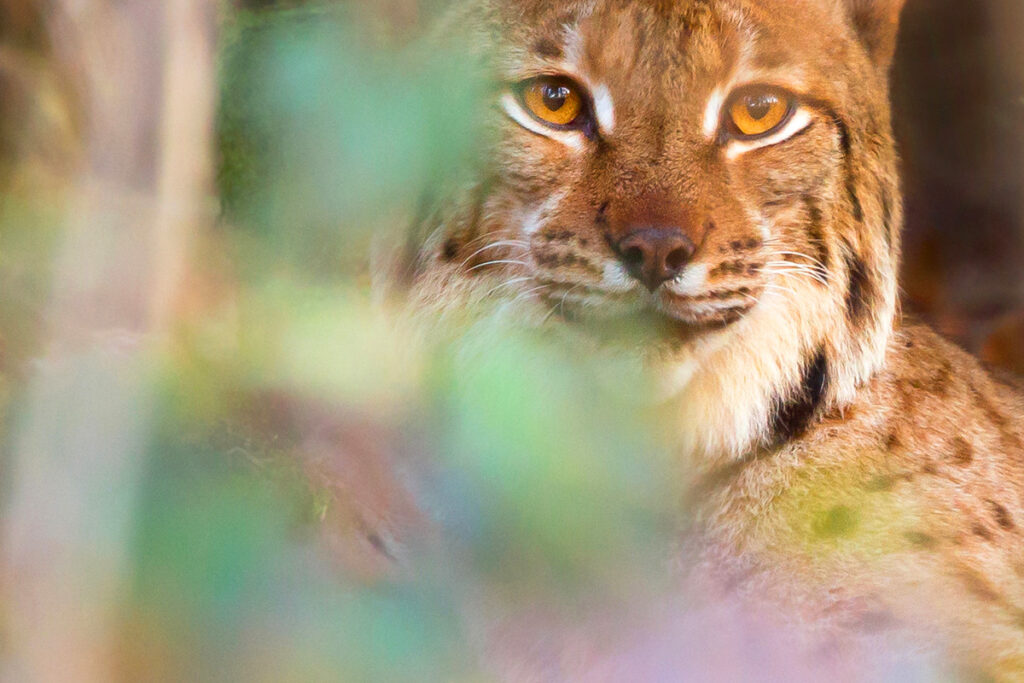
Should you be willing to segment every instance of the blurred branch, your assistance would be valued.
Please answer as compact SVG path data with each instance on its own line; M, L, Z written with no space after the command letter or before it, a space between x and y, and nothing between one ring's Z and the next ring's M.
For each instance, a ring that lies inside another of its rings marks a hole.
M153 251L156 263L151 312L154 329L165 332L173 321L186 274L186 264L197 232L203 223L211 218L213 173L213 123L215 115L216 83L214 60L214 4L201 0L169 2L167 8L170 38L168 44L165 78L159 199Z

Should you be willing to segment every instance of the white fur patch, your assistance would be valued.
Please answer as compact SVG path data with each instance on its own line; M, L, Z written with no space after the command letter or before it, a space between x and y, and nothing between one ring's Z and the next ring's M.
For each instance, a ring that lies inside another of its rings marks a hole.
M708 266L705 264L692 264L685 269L682 273L669 283L668 288L672 293L682 296L695 296L700 294L706 285L708 273Z
M602 286L609 291L616 292L627 292L637 288L637 283L620 263L613 261L609 261L604 266L603 271Z
M566 196L566 192L558 192L553 194L546 200L533 208L526 211L522 220L522 231L525 236L529 236L534 234L547 224L547 221L552 213Z
M751 207L746 210L749 221L758 226L759 234L764 242L768 242L773 237L772 224L767 217Z
M703 133L708 140L712 140L718 133L725 97L725 91L720 88L714 91L711 96L706 107L703 122Z
M615 125L615 115L613 99L607 85L599 84L592 89L592 93L597 121L600 128L606 134L613 132Z
M754 140L734 140L728 143L726 150L726 156L729 160L733 160L748 152L781 143L805 129L812 124L813 120L810 112L805 109L799 109L784 127L772 135Z
M582 131L565 131L553 129L537 121L521 107L517 99L511 93L507 93L501 97L501 106L505 113L514 121L524 128L534 133L560 142L576 152L582 151L584 146Z

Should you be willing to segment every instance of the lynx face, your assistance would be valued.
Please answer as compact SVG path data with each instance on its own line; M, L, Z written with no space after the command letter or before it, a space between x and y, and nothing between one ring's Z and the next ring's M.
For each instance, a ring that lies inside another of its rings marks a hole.
M479 46L500 85L494 106L499 140L476 190L442 219L420 255L421 271L443 270L448 293L477 280L488 283L487 292L534 304L550 318L586 323L660 321L651 347L670 341L677 360L664 375L677 388L700 391L700 424L715 424L694 439L706 448L740 452L753 441L790 436L824 404L843 401L881 364L895 312L900 212L887 94L887 73L895 36L900 0L593 0L554 2L493 2L473 5L460 20L478 28Z
M735 323L760 303L787 298L795 280L827 286L842 244L829 244L825 230L856 230L850 219L861 208L844 188L851 170L843 153L851 134L842 114L858 96L836 80L834 62L848 62L858 46L834 28L834 35L809 43L798 41L803 23L829 24L820 6L792 3L757 8L721 3L607 3L588 11L568 5L539 12L529 26L509 28L513 45L501 67L508 86L499 103L508 120L497 195L524 214L508 237L529 243L516 254L533 283L546 286L538 295L558 304L560 310L604 317L645 307L692 326Z

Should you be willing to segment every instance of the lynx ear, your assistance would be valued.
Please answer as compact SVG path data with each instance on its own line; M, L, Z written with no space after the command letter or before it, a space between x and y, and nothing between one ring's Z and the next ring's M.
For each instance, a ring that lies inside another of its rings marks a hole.
M876 65L887 70L895 53L900 14L906 0L842 0L846 7L849 18Z

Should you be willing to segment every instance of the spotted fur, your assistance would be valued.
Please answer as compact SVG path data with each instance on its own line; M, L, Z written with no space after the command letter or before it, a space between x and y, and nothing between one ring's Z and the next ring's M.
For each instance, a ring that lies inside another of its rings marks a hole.
M665 390L659 399L674 410L681 456L698 478L696 513L709 576L743 566L747 592L826 630L918 629L963 661L1007 680L1024 676L1024 542L1016 521L1024 518L1024 399L957 348L902 317L897 298L902 210L888 99L888 73L902 0L521 0L471 0L453 17L505 96L495 107L495 141L477 181L452 194L416 229L410 291L416 308L437 313L489 297L512 302L524 325L569 325L587 319L579 334L599 335L594 329L646 310L671 323L653 328L642 352ZM553 73L571 77L590 93L602 113L586 131L549 130L524 118L507 89L530 76ZM764 82L793 91L801 104L791 126L765 143L732 140L721 131L722 107L735 87ZM684 271L651 294L631 277L615 247L624 232L639 225L681 230L696 249ZM842 606L872 604L870 614Z

